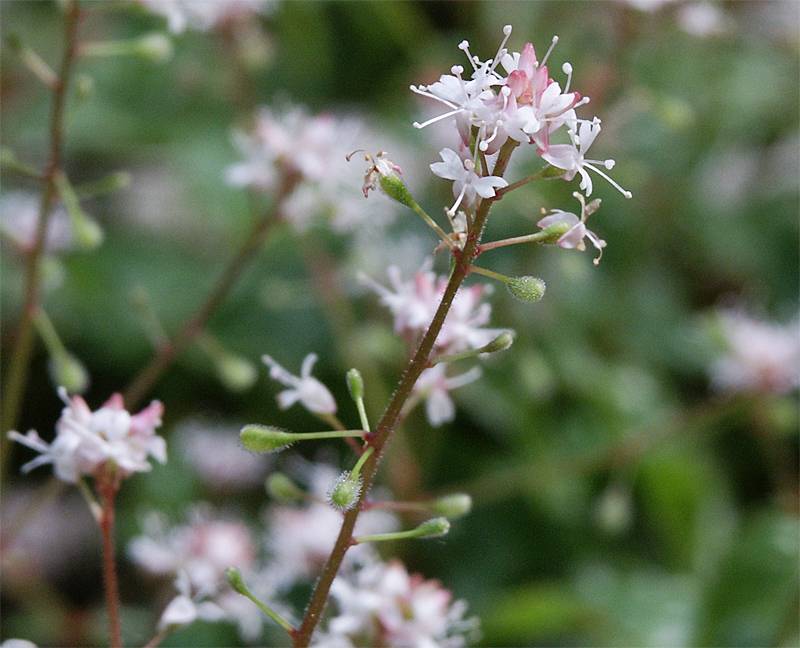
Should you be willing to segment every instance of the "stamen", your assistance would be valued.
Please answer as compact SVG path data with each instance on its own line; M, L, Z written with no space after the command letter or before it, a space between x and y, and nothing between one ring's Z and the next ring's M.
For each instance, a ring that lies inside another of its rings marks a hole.
M591 164L584 161L584 167L588 168L592 170L605 179L625 197L629 199L632 198L632 193L629 191L623 188L615 181L609 176L598 168Z
M542 60L538 65L539 68L545 65L556 44L558 43L559 39L558 35L554 35L552 39L551 43L545 55Z
M497 137L499 130L503 124L503 120L497 120L493 134L489 138L484 140L480 142L479 146L480 150L485 152L488 148L489 144Z
M562 94L568 94L572 79L573 68L569 62L565 62L562 66L562 70L567 76L567 81Z
M512 32L512 25L505 25L503 28L504 37L498 49L497 53L494 58L493 62L489 70L491 73L496 68L502 57L507 51L505 48L505 46Z
M453 109L457 108L456 105L423 89L423 86L416 86L412 85L408 87L412 92L435 100Z
M416 121L412 124L414 128L420 129L424 128L429 125L447 118L452 116L462 111L461 107L454 110L450 111L421 123L417 122Z
M467 187L467 183L465 183L461 191L455 202L451 208L447 210L448 215L451 217L455 215L456 211L464 198Z
M346 161L350 162L353 156L357 153L364 152L364 149L356 149L350 153L345 156L346 160ZM369 157L368 155L367 157L367 161L371 161L368 159Z
M472 56L469 50L469 43L467 40L463 40L457 47L465 53L473 68L473 70L477 70L476 63L478 60L478 58Z

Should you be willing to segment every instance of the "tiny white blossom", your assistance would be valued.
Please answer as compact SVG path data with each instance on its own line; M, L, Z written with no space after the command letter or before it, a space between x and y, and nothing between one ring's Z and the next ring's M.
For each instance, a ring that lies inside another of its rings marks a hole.
M398 560L387 564L375 561L358 568L340 573L331 586L331 598L336 611L319 634L313 646L328 646L380 645L395 648L461 648L477 630L477 618L465 618L467 606L463 601L453 601L451 593L442 587L437 581L425 580L422 576L410 574Z
M474 367L462 374L455 376L447 376L446 371L447 364L441 363L422 372L414 387L414 393L425 399L426 418L434 428L451 421L455 418L455 406L449 392L479 379L483 373L479 367Z
M563 248L585 250L584 238L588 238L594 247L598 250L599 254L592 262L597 266L602 258L603 250L607 244L605 240L601 239L592 231L586 227L586 222L589 216L595 212L600 207L600 199L595 199L587 205L582 194L576 192L572 195L580 202L581 208L580 218L572 213L557 209L551 211L549 215L539 220L537 225L543 229L558 224L565 224L570 228L558 238L557 244Z
M336 412L337 408L335 400L328 388L310 374L317 359L317 354L311 353L305 357L301 366L300 376L296 376L290 373L280 365L269 355L262 356L262 360L270 369L270 377L289 388L276 395L280 409L286 409L298 402L311 412L317 414L332 414Z
M592 121L581 120L577 130L568 130L571 144L559 144L551 145L542 155L543 159L554 166L566 170L565 179L572 180L577 173L581 176L580 187L585 193L587 197L591 195L593 188L592 178L587 171L590 170L604 178L615 188L627 198L632 198L631 192L624 189L596 165L602 165L608 170L612 169L616 163L612 159L602 160L586 159L585 155L601 130L601 122L596 116Z
M21 467L24 473L41 465L52 463L57 478L73 483L83 476L92 476L109 461L118 467L123 477L135 472L145 472L151 469L148 457L152 457L161 463L166 463L166 442L154 432L161 424L162 404L156 400L136 415L129 414L124 408L121 395L115 393L98 411L92 412L80 396L69 398L63 387L58 392L66 406L56 424L56 437L49 445L32 429L25 436L14 430L8 433L9 438L42 454Z
M240 21L258 13L266 13L272 10L276 4L276 0L137 0L149 11L164 17L171 32L178 34L188 30L207 31L230 22Z
M439 152L443 161L431 164L430 168L434 174L442 178L454 181L453 192L456 197L455 203L448 210L448 214L453 216L463 201L467 204L473 204L477 195L483 198L490 198L496 195L495 189L508 186L508 182L501 177L491 176L480 177L475 171L475 165L471 159L462 159L460 155L451 149L446 148Z
M33 193L21 191L11 191L0 196L0 232L24 252L30 250L34 243L41 205L41 199ZM73 239L70 219L65 209L61 205L57 205L50 214L45 242L45 251L50 252L58 252L68 250L73 247Z

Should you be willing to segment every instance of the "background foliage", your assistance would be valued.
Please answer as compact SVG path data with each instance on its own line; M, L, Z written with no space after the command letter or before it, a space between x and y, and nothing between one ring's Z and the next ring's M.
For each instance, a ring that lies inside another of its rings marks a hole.
M433 214L447 199L443 186L425 179L436 150L409 125L421 112L407 84L434 77L458 59L457 42L468 37L477 52L495 48L502 24L514 24L514 45L561 36L555 60L573 62L575 81L604 120L603 155L617 158L616 177L635 194L630 202L605 187L594 229L610 243L599 269L584 255L551 248L514 248L492 257L492 267L509 274L535 274L549 282L546 299L533 307L513 302L502 290L493 295L493 324L518 330L514 350L490 361L482 380L457 392L458 420L444 429L431 429L420 413L411 418L388 472L395 489L416 492L468 489L477 507L444 541L393 546L412 569L442 580L483 619L483 645L798 645L797 404L795 395L726 397L712 392L707 367L721 350L712 315L718 307L735 304L784 322L798 309L798 4L791 2L721 3L729 24L723 34L699 38L680 28L677 4L646 12L620 2L520 2L285 2L262 25L272 52L268 65L248 71L257 103L293 100L317 109L365 113L412 151L414 191ZM78 68L95 81L91 97L69 102L65 160L74 183L115 170L131 171L131 187L86 206L103 225L108 239L96 253L68 255L62 287L47 295L46 306L67 344L90 368L92 404L125 385L151 352L131 300L132 290L143 287L167 330L173 330L200 300L251 223L247 196L225 185L222 172L236 158L229 132L247 114L226 44L217 35L189 32L175 40L175 59L163 65L127 58L86 60ZM319 376L345 404L344 370L370 356L385 383L367 386L374 417L404 361L387 315L353 281L363 255L344 239L319 227L303 238L279 229L210 325L226 347L254 361L264 352L276 353L292 367L311 349L321 354ZM2 638L22 635L47 645L103 641L98 554L89 540L57 574L4 583ZM206 356L194 349L159 383L156 395L166 403L165 435L190 413L229 422L268 421L307 430L310 420L302 411L278 412L265 371L251 390L234 394L220 385ZM173 445L170 463L126 484L122 500L120 542L139 532L137 514L155 507L178 515L191 501L207 500L255 515L265 498L261 490L233 502L203 486ZM47 94L9 52L3 55L1 140L23 159L42 162L46 151ZM13 32L50 61L58 60L61 12L50 2L7 2L2 4L4 38ZM572 186L547 182L513 194L492 213L492 237L529 231L541 207L570 207ZM41 350L34 360L21 429L50 430L60 410ZM158 19L135 10L105 11L82 24L84 39L123 38L164 27ZM306 260L322 253L336 265L355 325L341 330ZM155 619L154 593L130 565L122 565L126 623L145 634ZM18 259L4 249L2 295L3 344L8 343L18 311L21 285ZM166 645L234 645L238 638L225 626L200 625L170 638ZM26 479L7 474L5 501L45 477L45 471ZM402 241L419 226L409 215L384 233ZM69 523L92 531L90 517L78 508ZM58 531L41 541L59 553ZM27 184L5 176L4 190Z

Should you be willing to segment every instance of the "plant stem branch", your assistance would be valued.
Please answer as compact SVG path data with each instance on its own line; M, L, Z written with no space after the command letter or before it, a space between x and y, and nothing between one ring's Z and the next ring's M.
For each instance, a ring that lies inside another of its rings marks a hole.
M255 223L249 235L233 258L229 262L206 298L191 317L187 319L173 338L160 346L149 364L139 372L124 392L125 402L129 409L134 409L177 358L203 331L211 316L227 297L249 263L266 239L272 224L280 220L279 214L283 201L293 190L298 180L294 175L285 178L272 209Z
M395 429L403 407L420 375L428 365L430 354L457 292L469 272L469 265L476 254L479 241L493 202L489 199L483 199L480 204L463 250L458 256L443 296L431 323L404 372L399 384L375 430L374 437L369 444L376 449L363 468L363 486L357 505L345 514L342 526L333 549L325 564L318 580L301 624L293 636L293 645L297 648L306 648L310 643L314 630L319 622L329 595L330 588L352 541L353 531L365 498L375 478L385 446ZM504 144L493 170L493 175L502 176L506 169L516 142Z
M119 609L120 605L119 598L114 539L115 500L119 485L115 476L109 472L98 479L98 487L102 503L102 515L100 519L100 527L102 538L103 552L103 574L105 595L109 624L110 644L111 648L122 648L120 616Z
M545 229L541 231L531 234L499 240L480 244L480 253L490 250L498 248L517 244L551 242L553 234Z
M25 259L24 278L24 301L10 362L6 374L6 385L2 416L2 430L8 430L16 426L20 405L24 395L34 340L33 331L33 319L40 301L41 284L40 261L44 250L50 216L57 197L56 180L62 164L64 116L67 93L77 47L77 33L80 16L80 10L76 1L68 3L65 13L64 34L64 48L61 65L57 80L52 85L52 109L50 121L50 147L49 158L43 174L43 187L38 220L33 244ZM8 454L8 443L4 442L2 448L3 464Z

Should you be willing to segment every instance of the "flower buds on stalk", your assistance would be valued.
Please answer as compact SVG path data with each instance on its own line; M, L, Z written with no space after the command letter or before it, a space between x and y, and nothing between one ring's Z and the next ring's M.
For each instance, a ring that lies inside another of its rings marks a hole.
M288 447L295 442L302 441L352 437L357 438L363 438L365 430L336 430L307 433L295 433L286 431L276 427L256 424L250 424L243 427L240 433L240 440L244 448L249 451L259 453L267 453L280 451Z
M506 284L508 289L512 296L521 301L533 303L540 301L543 297L545 293L546 285L542 279L531 276L512 277Z
M306 493L286 475L280 472L276 472L269 476L265 483L265 488L268 494L275 500L285 503L289 503L303 500L306 496Z
M433 501L431 508L434 512L451 519L461 517L468 514L472 508L472 500L471 496L465 493L456 493L444 496Z

